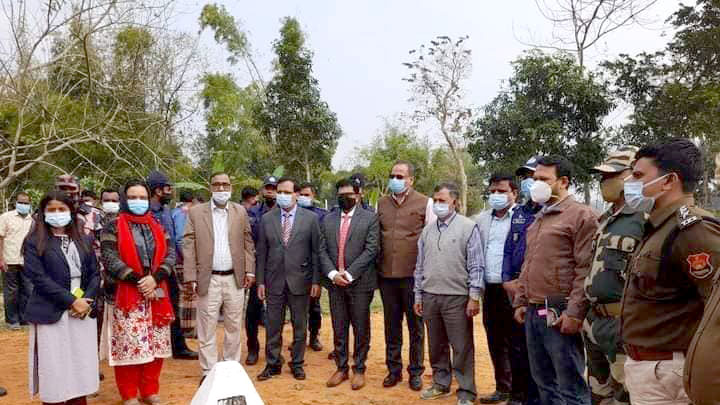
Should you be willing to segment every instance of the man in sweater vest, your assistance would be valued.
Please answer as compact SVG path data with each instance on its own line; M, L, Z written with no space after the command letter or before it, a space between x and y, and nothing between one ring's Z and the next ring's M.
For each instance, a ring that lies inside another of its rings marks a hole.
M450 395L450 387L452 380L451 367L458 384L458 405L472 405L476 398L476 391L474 373L474 348L473 317L478 314L484 287L484 256L479 229L474 221L456 212L459 191L456 185L444 182L435 188L433 196L433 210L438 218L424 229L418 243L418 253L414 276L415 281L414 290L415 297L414 312L423 317L427 326L431 364L433 371L433 385L422 392L421 399L435 399ZM450 347L454 358L450 359Z
M407 318L409 337L409 359L408 372L410 376L409 384L411 389L418 391L422 389L424 346L424 332L421 318L413 312L413 276L417 255L417 243L424 226L435 219L432 209L432 200L416 191L412 187L414 180L414 166L408 161L397 161L391 170L388 188L392 194L384 197L378 202L378 213L381 237L381 250L378 260L379 277L378 282L383 303L386 349L386 362L389 372L383 382L383 387L392 387L402 380L402 363L401 354L403 338L402 324L403 316Z

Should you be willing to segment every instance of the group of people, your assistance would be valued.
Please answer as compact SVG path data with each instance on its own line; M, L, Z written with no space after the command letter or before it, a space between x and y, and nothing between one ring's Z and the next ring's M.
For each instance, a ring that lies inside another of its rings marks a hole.
M82 194L73 176L60 176L56 188L44 197L33 215L28 194L18 193L15 210L0 216L0 264L5 274L6 320L12 328L30 324L30 385L44 403L83 404L99 387L98 354L114 368L117 387L124 404L160 404L159 381L164 358L198 359L204 379L218 360L242 362L243 328L246 334L246 365L259 362L258 325L265 325L265 365L257 381L280 377L284 364L282 331L288 309L292 328L289 367L293 379L305 380L305 349L323 350L318 337L322 313L318 302L324 288L328 292L334 339L330 356L337 366L325 385L335 388L349 379L352 390L363 389L371 339L370 306L376 289L380 290L384 314L387 375L381 384L388 389L403 381L403 323L408 327L408 385L425 400L449 396L454 374L458 405L476 402L474 317L481 312L494 371L496 391L479 399L481 403L536 404L720 404L720 363L716 348L720 341L720 295L715 287L719 278L720 223L709 213L695 206L692 194L703 175L703 156L691 140L677 139L663 144L620 148L594 169L609 210L600 216L570 195L574 165L562 156L534 156L514 174L497 173L488 178L488 210L469 218L459 212L460 191L454 183L438 183L430 198L413 189L414 165L398 160L389 172L388 191L373 210L364 200L364 177L359 174L336 182L337 204L329 211L314 207L315 186L286 177L267 176L260 191L245 187L240 204L232 201L233 185L228 173L214 173L209 180L210 200L204 203L183 192L177 209L169 210L173 186L165 174L153 171L145 181L130 181L120 190L103 190L99 209L91 193ZM433 384L423 388L425 333ZM199 343L198 354L185 346L185 334L195 332ZM220 318L225 331L220 355L215 337Z

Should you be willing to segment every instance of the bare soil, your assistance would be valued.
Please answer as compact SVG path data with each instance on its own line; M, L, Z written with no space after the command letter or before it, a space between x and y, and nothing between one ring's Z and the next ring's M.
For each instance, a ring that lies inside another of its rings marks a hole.
M379 405L419 404L428 405L427 401L420 401L418 392L409 390L406 373L403 383L388 389L382 387L382 381L386 373L383 320L382 313L373 313L372 318L372 339L366 374L367 385L359 391L352 391L348 381L335 388L326 388L325 383L335 370L334 362L326 358L332 342L332 330L329 315L324 315L321 336L325 349L320 353L308 349L306 356L307 381L295 381L286 366L281 375L268 381L256 383L256 388L267 405L284 405L289 404L316 405L326 404ZM0 404L40 404L39 400L31 400L28 391L28 330L14 332L2 329L0 335L0 385L8 389L8 395L0 398ZM165 363L161 379L161 396L170 404L189 404L197 388L201 373L198 362L168 359ZM475 317L476 370L476 381L479 396L494 391L493 372L487 349L486 340L480 317ZM89 400L89 404L121 404L114 381L113 369L105 362L100 366L106 378L101 383L99 395ZM262 371L264 360L262 353L260 360L256 366L246 366L246 370L252 378ZM457 403L454 395L444 399L431 402L435 405L448 405ZM431 384L431 370L428 363L426 350L426 371L424 377L425 387ZM286 327L284 333L284 346L291 337L291 327ZM407 362L407 336L405 336L404 361ZM264 329L260 328L261 342L264 341ZM197 347L194 341L190 340L190 346Z

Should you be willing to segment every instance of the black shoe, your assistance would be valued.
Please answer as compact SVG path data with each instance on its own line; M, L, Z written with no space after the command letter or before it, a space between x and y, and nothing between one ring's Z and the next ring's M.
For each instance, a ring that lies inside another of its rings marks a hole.
M293 368L292 371L293 377L297 380L304 380L306 379L306 375L303 368L301 367L295 367L297 368Z
M0 388L0 397L3 396L7 395L7 390L5 388L1 387Z
M249 351L245 362L246 365L253 365L257 364L259 356L259 355L258 351Z
M181 350L179 350L173 353L173 358L175 359L186 360L197 360L199 356L198 353L187 348Z
M202 376L202 377L198 385L199 386L201 386L205 380L206 379L206 375Z
M318 352L323 350L323 346L316 335L310 337L309 347L314 351Z
M383 387L387 388L392 387L396 385L400 382L402 381L402 376L403 375L391 373L387 375L383 381Z
M264 370L257 376L257 380L260 381L264 381L272 378L273 377L281 374L281 369L279 368L273 368L269 366L266 366Z
M495 404L507 401L510 397L509 393L501 392L496 390L495 392L487 396L480 398L480 403L487 404Z
M410 377L409 382L409 387L414 391L420 391L422 388L423 384L422 379L422 375L415 375Z

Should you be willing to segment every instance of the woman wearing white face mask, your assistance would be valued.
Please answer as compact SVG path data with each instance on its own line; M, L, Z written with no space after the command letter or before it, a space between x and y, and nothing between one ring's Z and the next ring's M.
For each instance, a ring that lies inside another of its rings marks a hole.
M99 289L99 277L96 258L89 244L81 235L73 219L75 215L74 203L63 193L54 191L46 195L40 203L37 222L24 243L24 270L33 283L34 289L27 306L26 319L30 324L30 387L32 395L39 395L44 404L55 403L81 405L86 403L86 396L98 391L99 387L97 351L97 322L87 316L91 313L93 300Z

